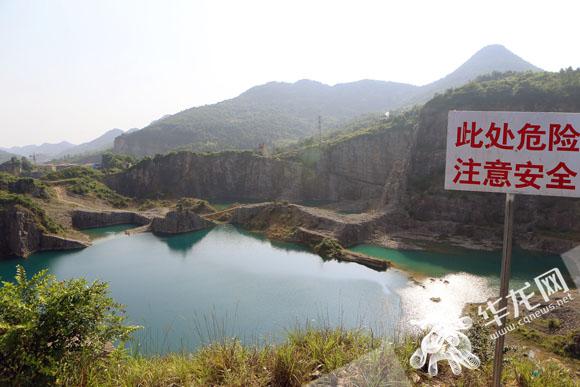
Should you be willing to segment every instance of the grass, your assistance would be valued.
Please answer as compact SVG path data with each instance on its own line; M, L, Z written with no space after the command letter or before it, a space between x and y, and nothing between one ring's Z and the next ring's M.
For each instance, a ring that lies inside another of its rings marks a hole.
M553 333L559 327L561 323L559 319L549 319L549 320L538 322L538 324L546 325L546 329L550 330L552 333L546 333L530 324L526 325L518 326L514 333L516 335L526 340L534 342L540 347L559 356L574 358L573 349L575 344L574 337L580 335L580 330L576 330L563 334L557 334Z
M0 172L0 190L4 190L16 194L29 194L35 197L43 199L49 199L49 194L46 185L39 180L28 177L17 177L7 173Z
M78 177L65 180L66 188L68 192L78 195L88 197L98 198L117 208L123 208L127 207L130 201L129 199L117 193L99 181L90 177Z
M563 366L561 362L551 359L544 361L540 361L530 358L523 349L508 346L508 350L504 357L504 363L502 375L502 385L524 387L573 387L578 385L573 371ZM482 359L482 364L478 369L472 370L463 369L461 376L454 376L446 362L439 363L439 374L431 379L424 370L417 370L412 368L408 361L411 355L420 344L420 336L405 336L395 347L395 353L410 379L415 381L414 385L428 385L473 386L488 386L492 384L493 368L493 357L491 353L484 355L478 350L477 345L481 345L484 337L477 334L481 342L475 344L473 351ZM483 352L491 350L487 342L488 349ZM473 345L473 339L470 335L471 340Z
M61 379L62 384L106 386L162 386L175 385L198 386L299 386L314 380L318 375L326 373L348 364L363 355L379 347L381 342L365 331L336 328L305 328L290 331L286 341L277 345L253 346L243 346L238 339L222 340L206 346L192 354L173 353L162 357L145 357L118 350L97 364L88 365L85 369L65 375Z
M30 211L34 217L36 224L42 230L51 233L58 234L64 231L62 227L52 220L41 207L32 200L24 195L12 193L2 190L0 190L0 212L5 210L9 207L14 206L19 206L24 209Z
M342 328L316 328L309 327L290 331L285 341L277 345L246 346L236 339L222 339L203 347L194 353L172 353L162 356L147 357L117 349L99 361L88 364L82 369L62 373L59 383L67 385L102 386L300 386L315 380L319 377L355 363L357 360L376 357L379 366L397 361L403 366L403 370L414 385L485 386L491 385L493 366L491 357L483 359L481 367L474 370L464 370L460 377L453 375L446 362L440 362L438 375L432 378L424 371L411 368L408 361L411 355L420 345L421 335L405 335L393 344L394 354L387 359L376 354L381 352L390 353L382 346L387 344L380 338L373 337L371 332L360 330L350 330ZM523 350L509 347L504 359L502 385L525 387L565 387L577 385L574 374L557 360L537 361L526 356ZM391 371L387 370L384 375L388 378Z

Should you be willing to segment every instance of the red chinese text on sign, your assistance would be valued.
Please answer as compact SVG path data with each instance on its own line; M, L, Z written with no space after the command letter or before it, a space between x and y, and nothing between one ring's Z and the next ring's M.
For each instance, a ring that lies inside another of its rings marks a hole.
M445 189L489 192L514 193L542 195L580 197L580 113L547 113L450 111L449 115L447 139L447 159L445 181Z

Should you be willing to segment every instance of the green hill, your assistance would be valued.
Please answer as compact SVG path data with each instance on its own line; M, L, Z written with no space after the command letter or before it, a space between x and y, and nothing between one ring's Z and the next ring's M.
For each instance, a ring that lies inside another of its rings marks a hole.
M365 80L331 86L309 80L302 80L292 84L273 82L252 88L235 98L215 104L193 108L159 119L144 129L117 137L114 148L115 152L140 156L163 153L176 149L199 151L218 151L232 149L254 149L260 144L279 145L318 134L318 116L322 117L323 130L327 133L360 115L385 112L429 99L434 93L463 84L481 75L496 71L525 71L538 69L501 46L489 46L482 49L454 72L441 80L422 87L406 84L373 80Z

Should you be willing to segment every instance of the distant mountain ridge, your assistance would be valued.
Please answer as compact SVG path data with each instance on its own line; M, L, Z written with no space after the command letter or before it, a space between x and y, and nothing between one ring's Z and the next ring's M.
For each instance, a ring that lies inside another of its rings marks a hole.
M73 156L95 152L104 150L112 148L114 143L114 139L124 133L124 131L120 129L116 128L108 131L94 140L87 142L81 144L67 149L57 154L52 157L57 159L62 158L69 156Z
M35 157L37 162L41 163L53 160L60 160L75 156L88 155L95 155L99 152L112 149L114 144L114 139L124 133L132 133L139 129L133 128L125 132L121 129L115 128L110 130L93 140L77 145L65 141L54 144L46 143L39 145L29 145L6 148L0 147L0 159L5 161L9 159L13 156L23 156L29 158Z
M17 155L1 150L0 151L0 163L2 163L11 159L12 157L17 156Z
M254 149L261 143L272 145L312 136L318 134L318 116L322 116L322 124L326 132L358 116L369 113L383 112L425 102L436 93L464 84L480 76L496 71L536 71L541 70L499 45L491 45L481 49L455 71L443 78L427 85L417 86L401 83L372 80L364 80L331 86L310 80L301 80L294 83L272 82L251 88L235 98L214 104L191 108L170 116L160 118L141 130L129 134L125 133L115 139L114 152L140 156L151 155L178 149L186 149L196 151L218 151L232 149Z
M46 160L55 155L61 152L63 152L76 146L66 141L61 142L52 144L50 143L44 143L40 145L33 145L19 146L8 148L0 148L0 150L21 156L24 156L29 158L36 154L38 159L42 160Z
M155 121L147 127L134 133L122 135L115 140L115 152L141 156L166 152L178 148L183 148L198 151L217 151L227 149L252 149L263 143L270 144L307 137L317 132L318 115L322 116L323 124L327 130L369 111L384 111L390 109L396 101L414 90L416 86L390 82L365 80L351 83L332 86L309 80L302 80L295 83L271 82L261 86L253 87L235 98L214 104L188 109L177 114Z

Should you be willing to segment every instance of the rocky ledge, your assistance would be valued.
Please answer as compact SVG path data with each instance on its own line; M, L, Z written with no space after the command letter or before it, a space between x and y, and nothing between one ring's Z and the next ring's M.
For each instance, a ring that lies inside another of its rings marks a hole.
M294 204L278 203L263 203L232 208L229 212L229 222L251 230L263 232L270 238L306 245L323 258L358 263L373 269L383 271L390 266L388 261L352 252L342 247L361 243L370 238L373 226L380 219L370 215L342 215L329 211ZM224 219L222 210L220 217Z
M367 214L347 215L342 215L332 211L281 202L270 202L257 204L241 206L230 210L230 223L238 224L246 228L258 231L264 231L273 238L284 239L280 232L292 232L298 227L316 231L338 240L341 245L348 247L369 240L372 235L377 223L381 217Z
M212 227L214 223L203 218L192 210L188 209L179 210L179 209L167 213L164 218L158 217L152 219L151 226L151 231L156 234L176 234L196 231Z

